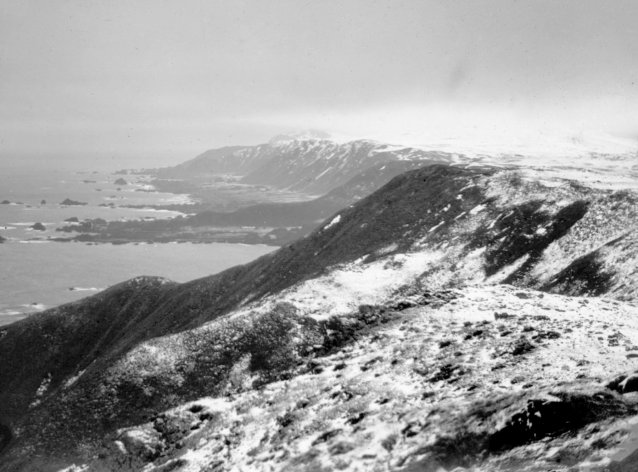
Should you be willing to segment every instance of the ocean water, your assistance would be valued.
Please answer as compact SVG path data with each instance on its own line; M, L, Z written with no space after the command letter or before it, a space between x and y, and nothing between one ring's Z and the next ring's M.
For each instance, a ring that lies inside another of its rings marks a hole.
M93 170L82 170L73 165L52 165L2 158L0 162L0 202L7 200L10 204L0 204L0 235L7 240L0 244L0 325L15 321L31 313L91 295L109 286L139 275L156 275L182 282L216 273L232 266L248 262L275 249L264 245L171 243L161 244L129 244L121 245L54 242L51 238L70 235L54 231L58 227L68 224L64 220L71 217L84 218L103 218L107 220L173 217L177 212L125 208L121 205L145 205L186 202L189 196L137 190L149 190L148 182L141 176L115 175L107 169ZM65 198L88 203L83 206L65 206L60 204ZM46 231L37 231L29 227L38 221L46 227ZM113 181L122 176L130 184L118 187ZM100 206L114 202L115 208Z

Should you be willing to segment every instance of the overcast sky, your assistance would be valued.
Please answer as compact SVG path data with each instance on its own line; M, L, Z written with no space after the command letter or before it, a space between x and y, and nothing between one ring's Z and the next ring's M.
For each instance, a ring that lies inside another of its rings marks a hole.
M0 154L45 152L93 155L108 154L185 159L213 146L258 143L279 132L308 127L324 129L336 135L402 141L439 141L526 133L537 138L558 128L577 137L593 130L625 136L638 136L638 1L392 0L250 0L147 0L0 0Z

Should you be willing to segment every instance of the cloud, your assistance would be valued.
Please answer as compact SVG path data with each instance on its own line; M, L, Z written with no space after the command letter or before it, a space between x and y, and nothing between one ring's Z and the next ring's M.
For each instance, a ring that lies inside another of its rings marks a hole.
M634 24L638 3L619 0L612 5L599 1L421 0L223 1L209 0L110 2L6 0L0 22L0 152L71 152L89 155L106 149L126 155L155 153L193 155L208 147L264 141L268 136L294 128L316 127L347 135L446 143L456 139L467 144L500 139L503 145L517 135L536 141L549 134L618 133L638 136L636 111L638 102L638 30Z

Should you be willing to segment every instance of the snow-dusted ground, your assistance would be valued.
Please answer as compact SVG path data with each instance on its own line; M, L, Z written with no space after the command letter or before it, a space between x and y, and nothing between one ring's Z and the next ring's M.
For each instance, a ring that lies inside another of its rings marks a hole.
M496 431L531 398L557 402L556 391L594 392L605 389L604 383L617 374L638 369L638 307L633 304L601 299L587 299L545 294L503 286L469 288L448 293L447 300L391 314L389 321L367 330L356 342L314 362L310 372L303 367L295 377L221 399L204 398L165 413L167 417L190 424L179 451L173 453L173 470L188 471L210 470L217 463L221 470L452 470L416 467L434 456L430 447L442 437L460 435L467 429L477 434ZM610 417L569 436L552 437L477 460L472 470L602 470L620 450L633 426L632 420ZM122 454L134 454L146 445L153 448L162 441L152 423L121 431L118 447ZM574 469L560 461L569 453L584 467ZM474 415L477 404L486 409L480 422ZM143 471L166 470L157 465L147 464Z

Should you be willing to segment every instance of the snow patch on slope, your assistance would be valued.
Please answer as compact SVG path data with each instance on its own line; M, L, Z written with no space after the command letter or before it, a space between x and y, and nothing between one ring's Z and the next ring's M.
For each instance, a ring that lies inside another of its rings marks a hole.
M339 214L330 221L323 229L326 230L338 224L341 220L341 215Z
M444 252L434 251L425 251L397 255L365 265L352 263L334 270L330 274L303 282L283 292L276 300L292 303L303 312L318 320L347 313L357 309L360 304L384 303L390 295L402 286L412 282L422 273L444 256Z

